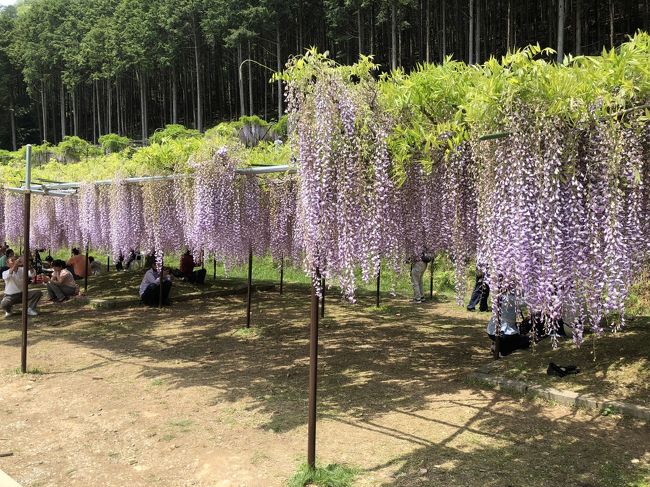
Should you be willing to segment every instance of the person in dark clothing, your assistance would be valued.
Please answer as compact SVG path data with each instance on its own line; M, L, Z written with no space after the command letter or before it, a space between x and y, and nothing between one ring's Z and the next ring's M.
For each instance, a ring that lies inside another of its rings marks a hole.
M180 271L183 276L187 282L198 284L204 284L207 272L204 268L194 271L194 268L201 264L195 263L191 254L189 250L186 251L180 260Z
M488 311L488 299L490 290L489 287L485 281L485 274L481 270L477 269L476 272L476 277L475 286L467 308L468 311L475 311L476 304L479 304L479 309L482 313Z
M119 256L115 264L116 271L123 271L124 269L124 255L120 252Z
M139 291L142 303L149 306L158 306L160 302L160 273L155 270L155 259L147 260L148 269L143 278ZM169 297L172 285L171 277L168 271L163 268L162 277L162 304L166 306L170 305Z

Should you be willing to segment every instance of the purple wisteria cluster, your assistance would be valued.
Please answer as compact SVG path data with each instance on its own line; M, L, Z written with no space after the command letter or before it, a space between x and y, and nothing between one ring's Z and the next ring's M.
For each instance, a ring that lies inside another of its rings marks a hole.
M478 199L478 247L477 260L488 273L488 280L496 300L500 294L514 290L522 296L534 313L539 313L548 332L554 330L561 319L574 325L574 339L578 343L582 342L582 332L587 326L598 333L606 323L615 327L624 324L625 301L634 278L647 256L648 227L645 221L648 208L648 152L642 134L647 134L647 127L629 127L610 121L602 121L587 127L573 127L561 121L523 109L510 117L513 134L509 138L476 144L477 165L481 168L477 179Z
M365 280L378 275L382 259L398 262L397 188L391 177L391 164L387 144L389 124L385 115L376 103L377 87L370 79L356 84L349 82L339 70L328 70L314 77L307 84L289 83L287 95L291 130L299 169L299 186L296 231L300 232L304 251L304 267L318 289L321 277L337 281L344 295L353 301L356 284L356 270L360 268Z
M270 253L274 260L278 262L284 259L299 263L301 244L296 239L299 234L295 230L297 192L297 183L291 176L268 181L267 185L269 208L269 230L270 238L269 245Z

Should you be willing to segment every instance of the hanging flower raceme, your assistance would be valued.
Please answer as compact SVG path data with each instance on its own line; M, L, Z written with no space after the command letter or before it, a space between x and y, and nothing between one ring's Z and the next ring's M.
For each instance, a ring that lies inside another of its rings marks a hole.
M240 223L242 242L241 241L242 256L247 255L250 249L255 255L262 256L267 252L269 244L269 212L268 193L261 190L260 182L256 176L248 176L239 179L240 199Z
M174 252L181 248L184 242L182 222L176 219L174 199L174 184L172 180L144 182L141 187L143 206L144 230L141 242L141 248L155 255L159 268L162 263L164 253Z
M291 137L295 146L300 178L296 228L304 245L305 268L318 290L321 277L337 280L346 298L353 299L356 283L355 269L361 268L364 279L374 277L379 270L381 258L397 261L396 213L392 209L395 202L395 187L390 177L391 166L386 143L389 122L377 103L376 85L368 73L357 83L342 71L313 59L314 63L314 76L304 77L288 83L288 94Z
M296 202L297 194L297 184L294 178L281 178L267 182L269 205L269 219L270 251L272 258L276 261L280 261L283 259L293 259L296 253L294 248L295 238Z
M513 134L506 139L477 145L477 154L481 168L478 181L478 260L486 266L490 286L504 291L516 289L534 312L541 317L548 332L556 331L561 320L574 326L574 340L580 344L585 325L599 332L606 321L616 327L624 323L625 302L631 285L643 262L644 244L644 168L642 131L624 127L616 123L602 122L582 128L523 109L512 116ZM493 293L495 305L500 295Z
M5 217L5 191L0 188L0 241L4 242L6 241L5 228L5 223L4 225Z
M32 248L53 250L60 249L63 235L61 226L56 219L56 211L55 198L47 196L41 196L33 195L31 203L31 216L30 245Z
M118 260L120 256L126 258L132 250L136 251L140 249L142 237L144 232L142 192L139 186L125 183L123 179L116 178L110 188L110 248L114 260Z
M23 211L23 196L15 193L6 192L4 196L4 236L7 241L15 245L22 241L23 233L23 222L24 218Z
M217 151L212 159L195 163L194 182L194 202L191 226L187 231L187 239L194 253L198 258L203 250L204 254L213 255L228 266L234 262L240 262L249 249L243 249L242 240L241 217L241 199L236 178L235 170L237 166L237 160L225 146Z

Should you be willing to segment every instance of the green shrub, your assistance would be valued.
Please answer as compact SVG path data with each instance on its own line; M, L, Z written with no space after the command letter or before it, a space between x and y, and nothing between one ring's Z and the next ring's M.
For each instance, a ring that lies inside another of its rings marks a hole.
M9 151L0 149L0 164L9 164L13 159L13 153Z
M189 129L179 124L169 124L163 129L158 129L150 138L150 144L161 144L168 141L180 139L196 138L201 137L200 131L193 129Z
M103 150L104 154L118 153L129 147L130 143L130 138L122 136L112 133L99 137L99 142Z
M62 162L66 163L71 162L78 162L83 158L95 157L102 154L99 148L76 136L66 136L58 145L53 152L58 155L58 159Z
M288 135L288 115L283 115L276 124L275 123L272 130L275 135L283 140L286 140Z

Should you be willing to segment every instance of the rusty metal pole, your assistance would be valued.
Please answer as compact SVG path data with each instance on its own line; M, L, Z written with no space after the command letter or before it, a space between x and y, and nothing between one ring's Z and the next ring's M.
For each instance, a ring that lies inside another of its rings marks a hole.
M161 262L159 276L159 308L163 308L163 295L164 273L164 258L165 257L161 258Z
M321 278L321 318L325 318L325 299L326 295L325 288L325 278Z
M283 256L281 260L280 273L280 289L279 291L281 296L283 293L283 287L284 267L284 258Z
M85 267L84 288L84 294L87 294L88 286L89 263L89 242L87 242L85 252Z
M381 274L381 270L379 270L377 275L376 292L376 307L380 307L380 292Z
M22 295L22 329L21 352L21 373L27 373L27 338L28 316L28 294L29 276L30 260L29 255L30 249L29 244L30 234L31 184L31 168L32 146L27 144L26 151L25 190L24 196L23 233L24 247L25 251L23 255L23 272Z
M249 249L248 270L248 282L247 305L247 311L246 328L250 328L251 318L251 311L252 289L252 268L253 262L252 245Z
M309 350L310 355L309 370L308 414L308 453L307 451L308 465L311 469L315 468L316 448L316 414L317 406L316 402L317 392L317 373L318 351L319 302L319 298L313 281L312 280L311 293L310 335Z

